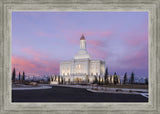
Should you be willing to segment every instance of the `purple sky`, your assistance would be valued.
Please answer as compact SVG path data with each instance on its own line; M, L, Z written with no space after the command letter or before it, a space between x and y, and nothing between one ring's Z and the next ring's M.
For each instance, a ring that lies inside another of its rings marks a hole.
M79 47L79 41L82 34L84 34L87 42L87 49L93 59L100 59L106 61L106 66L109 70L109 74L114 74L116 71L118 75L123 76L126 71L130 75L132 71L135 73L135 76L143 76L148 77L148 12L13 12L12 15L12 67L15 67L17 72L21 72L24 70L28 74L40 75L59 74L59 65L60 61L73 59L74 55L78 53Z

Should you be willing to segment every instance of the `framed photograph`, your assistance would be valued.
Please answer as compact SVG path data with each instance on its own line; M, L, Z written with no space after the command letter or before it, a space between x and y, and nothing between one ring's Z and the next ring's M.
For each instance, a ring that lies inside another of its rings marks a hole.
M58 113L146 113L151 113L155 114L160 113L160 101L158 97L160 94L159 79L158 75L159 71L159 50L158 43L160 43L159 36L159 9L160 0L150 1L102 1L42 1L0 1L1 15L1 33L0 35L1 45L0 55L2 56L0 73L1 87L0 109L2 113Z

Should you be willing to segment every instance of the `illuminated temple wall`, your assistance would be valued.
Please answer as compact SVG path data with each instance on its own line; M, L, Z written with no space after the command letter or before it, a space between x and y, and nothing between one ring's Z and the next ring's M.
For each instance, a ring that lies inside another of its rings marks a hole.
M79 81L83 81L90 80L92 82L95 78L95 76L103 78L105 73L105 62L101 60L92 60L90 55L87 51L86 46L86 41L84 35L82 35L80 39L80 48L78 52L74 57L74 59L67 61L61 62L60 65L60 76L64 78L65 81L69 81L68 80L72 82L77 80Z

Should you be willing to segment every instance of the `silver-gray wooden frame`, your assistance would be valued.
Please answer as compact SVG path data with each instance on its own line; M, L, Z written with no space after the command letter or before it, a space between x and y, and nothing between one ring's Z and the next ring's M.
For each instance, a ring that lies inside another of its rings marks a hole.
M98 0L66 0L68 1L62 0L0 0L0 64L0 113L7 113L5 114L12 113L17 114L21 113L28 114L28 113L33 114L37 113L39 114L46 113L50 114L51 113L109 113L113 113L124 114L128 113L135 114L144 114L142 113L148 114L152 113L156 114L160 113L160 75L159 77L160 69L160 44L160 32L159 34L160 28L160 0ZM12 103L11 100L11 39L11 31L12 25L11 21L12 19L12 11L147 11L149 14L149 102L147 103L88 103L31 103Z

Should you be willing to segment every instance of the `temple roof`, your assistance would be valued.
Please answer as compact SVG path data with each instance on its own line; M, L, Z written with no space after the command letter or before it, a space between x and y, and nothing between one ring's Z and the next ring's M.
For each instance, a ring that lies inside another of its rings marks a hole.
M82 35L80 39L81 40L85 40L85 38L83 34Z

